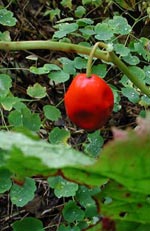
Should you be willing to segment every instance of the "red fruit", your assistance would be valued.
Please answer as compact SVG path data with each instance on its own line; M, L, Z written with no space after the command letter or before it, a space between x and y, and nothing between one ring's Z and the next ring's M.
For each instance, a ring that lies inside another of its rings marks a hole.
M91 77L87 78L86 73L82 73L80 74L79 74L74 78L65 95L64 100L66 111L67 114L71 121L75 123L78 127L82 128L88 131L93 131L100 128L105 124L111 113L114 105L114 99L112 91L108 84L102 79L98 76L94 74L91 75Z

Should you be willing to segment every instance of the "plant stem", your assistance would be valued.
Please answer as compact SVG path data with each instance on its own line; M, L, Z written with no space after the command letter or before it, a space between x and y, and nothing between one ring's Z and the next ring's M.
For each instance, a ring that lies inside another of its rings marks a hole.
M96 51L97 46L99 46L105 49L107 48L107 44L100 42L98 42L99 44L94 46L93 48L82 46L75 44L61 42L57 42L49 40L44 41L40 40L38 41L25 41L9 42L5 42L1 41L0 44L0 50L10 51L13 50L33 50L37 49L38 50L42 49L42 50L46 49L49 50L62 51L70 53L76 53L90 55L102 60L106 62L111 62L115 64L135 85L137 87L145 94L149 97L150 97L150 92L149 88L132 73L129 69L114 53L115 52L108 52L104 53L103 51L97 50ZM87 70L87 76L90 76L90 70ZM92 62L92 58L89 62L90 66Z
M0 42L0 50L10 51L11 50L33 50L45 50L43 49L49 50L62 51L70 53L77 53L89 55L91 51L91 49L90 47L82 46L75 44L61 42L57 42L49 40L44 41L40 40L36 40L38 41L29 41L5 42ZM110 61L107 55L102 52L102 51L99 50L95 52L95 57L96 57L105 61L108 62Z
M124 63L113 53L115 52L109 52L109 54L111 58L113 63L127 76L136 87L140 89L142 93L143 93L149 97L150 97L150 90L141 80L140 81L138 77L134 75ZM137 74L138 76L138 73Z

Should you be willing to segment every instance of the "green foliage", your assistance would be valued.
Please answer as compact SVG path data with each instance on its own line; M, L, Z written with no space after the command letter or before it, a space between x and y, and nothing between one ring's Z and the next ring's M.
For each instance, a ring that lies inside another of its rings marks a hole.
M50 105L45 105L43 108L44 114L47 119L54 121L58 120L61 116L61 113L59 109L54 106Z
M41 221L35 218L31 217L25 217L27 218L23 218L22 220L17 221L13 223L13 231L24 231L34 229L34 231L44 231L44 229Z
M66 197L75 196L76 192L78 189L78 184L71 182L68 181L64 179L60 176L56 176L58 177L49 177L48 179L48 183L50 187L54 189L54 194L55 192L56 197L60 198L62 197Z
M96 132L88 134L88 140L87 144L83 145L85 146L85 152L94 157L95 157L99 156L101 148L102 148L104 141L102 136L100 136L99 131L96 131Z
M66 130L62 128L63 129L61 129L57 127L55 127L49 134L49 139L50 143L54 144L65 143L66 143L70 136L70 135L69 131Z
M5 31L3 32L4 33L0 32L0 41L11 41L10 35L9 31Z
M30 178L26 178L24 182L23 181L23 185L18 185L14 183L11 188L10 192L10 196L12 203L20 207L23 207L25 205L34 198L34 193L36 189L35 182L34 180Z
M11 89L12 84L12 80L10 76L5 74L0 74L0 100L4 98L8 95L9 91L10 87Z
M27 90L27 94L32 97L35 98L39 99L45 97L46 95L46 87L41 86L39 83L35 83L33 86L29 86Z
M31 111L27 108L22 108L21 110L17 110L17 109L10 112L9 116L8 117L9 123L15 127L24 127L32 131L36 131L35 132L39 131L41 125L41 121L39 115L40 114L35 113L31 113Z
M76 221L82 221L85 215L84 211L73 201L70 201L66 203L62 212L63 214L64 219L69 223L72 223Z
M7 191L11 188L12 183L10 178L11 174L7 169L0 168L0 193L3 193Z
M5 150L11 151L12 150L13 152L12 157L10 151L10 158L6 159L9 160L9 165L11 162L15 164L15 160L16 162L16 170L19 175L19 170L17 170L17 159L19 160L20 158L20 161L24 159L25 162L21 161L26 165L24 167L31 171L31 176L36 174L35 173L34 169L37 169L37 174L39 173L38 168L40 171L39 167L41 163L41 171L42 169L42 163L44 167L45 165L45 169L46 171L48 167L53 169L57 169L62 168L67 166L67 164L71 167L76 166L80 167L84 163L88 165L95 161L91 158L76 150L75 150L68 146L61 144L54 145L50 144L45 141L41 140L34 140L27 136L23 134L15 132L10 132L0 131L0 147ZM25 160L27 156L30 160L31 160L30 165L30 167L27 162ZM18 149L13 150L13 147L17 147ZM20 168L20 173L22 177L22 172ZM19 149L22 153L21 153L17 150ZM4 155L3 151L1 155ZM24 172L25 175L28 172ZM32 158L30 159L30 157L34 157ZM21 158L18 157L21 156ZM36 164L38 163L39 165ZM33 169L33 174L32 172Z
M13 17L13 13L5 8L1 9L0 10L0 24L4 25L5 26L15 26L16 22L17 21L15 17Z
M50 54L51 59L27 58L30 63L24 61L19 64L14 60L21 54L17 53L13 56L10 51L8 59L2 54L0 81L0 119L1 123L0 140L0 194L8 193L12 203L17 207L22 207L34 199L36 191L36 181L29 177L38 176L47 178L48 187L54 190L55 197L64 198L62 212L64 219L56 231L79 231L83 230L94 231L106 230L105 224L112 230L114 223L116 231L146 231L150 229L150 201L149 196L150 188L149 184L150 174L149 168L150 164L149 149L149 117L139 122L135 130L124 131L120 130L114 132L114 140L104 145L108 127L102 129L102 132L84 133L69 126L65 120L65 113L62 109L63 96L72 78L79 72L86 72L88 54L79 54L73 55L74 50L70 50L70 54L58 53L58 59L54 53ZM118 0L113 1L85 0L73 4L71 0L63 0L58 3L57 1L50 1L37 10L37 18L42 14L50 29L50 34L47 39L51 38L55 41L68 43L68 42L90 47L98 41L103 41L111 46L114 52L128 65L128 69L139 79L150 87L150 69L149 34L137 36L136 31L139 24L148 26L149 8L149 3L137 3L133 0L126 1ZM112 63L108 63L94 58L92 72L104 78L110 85L113 91L115 103L113 111L115 116L111 123L114 127L113 121L120 120L120 110L128 104L121 104L125 97L136 110L135 114L145 115L145 108L150 107L150 98L142 93L128 78L124 73L120 73ZM17 20L12 12L7 9L13 4L17 4L17 1L10 1L7 7L0 9L0 23L2 27L0 34L0 41L11 41L11 37L18 39L15 27L13 32L9 27L16 25ZM40 220L32 217L27 217L12 223L13 231L20 231L29 230L42 231L46 229ZM136 5L141 13L137 19L131 15ZM39 39L46 34L39 28ZM49 141L44 141L35 135L37 133ZM22 87L15 87L17 83L21 83L25 76ZM116 11L111 13L111 18L109 13L115 4ZM10 129L18 130L22 132L14 132ZM24 65L30 65L24 70ZM46 24L44 32L48 29ZM80 150L75 150L71 145ZM4 132L2 129L10 130ZM59 95L58 100L55 94ZM3 30L6 25L6 31ZM25 29L28 34L28 28Z
M101 157L92 165L92 159L88 159L88 156L83 158L82 153L76 153L76 160L71 162L69 161L62 162L60 158L60 150L65 154L68 147L62 146L59 150L54 148L54 144L53 146L40 141L34 141L20 134L16 134L5 132L0 132L0 144L2 149L7 150L11 150L14 145L21 149L25 156L32 156L37 158L44 163L43 170L48 170L48 168L61 168L64 176L70 172L70 180L74 180L74 167L77 176L76 181L80 183L80 169L81 169L88 173L88 185L91 182L95 182L97 175L100 179L101 175L109 177L110 181L106 182L102 191L96 190L92 191L82 186L78 189L78 185L67 181L60 177L51 177L47 179L50 187L54 188L57 197L68 196L76 196L77 201L84 207L84 211L77 205L75 201L70 201L64 206L63 213L64 218L67 222L71 223L75 221L82 221L86 215L86 217L91 217L96 216L97 210L95 202L92 197L95 193L100 205L101 212L104 216L109 217L114 220L120 220L144 224L149 223L149 201L148 197L150 189L149 184L150 175L149 174L149 128L149 117L146 119L140 119L138 127L135 131L121 131L115 130L114 133L118 138L111 142L101 151ZM35 191L34 181L28 177L23 186L13 185L10 191L11 201L19 206L22 206L33 197L32 190ZM50 155L51 163L46 156L46 147L53 150L54 156ZM71 150L68 149L67 157L71 156ZM87 169L85 166L85 159L89 165ZM29 198L27 196L26 190L30 191ZM14 160L9 156L9 163ZM10 172L11 170L12 164L8 165ZM73 167L67 170L63 167ZM28 142L28 147L23 145ZM7 159L4 166L7 167ZM86 183L86 175L83 176ZM101 185L99 180L99 184L95 183L95 185ZM35 165L33 158L32 160L33 165ZM39 150L43 154L40 156ZM64 153L62 149L66 149ZM21 160L25 163L22 157ZM143 132L144 131L145 136L143 136ZM11 136L13 140L9 138Z

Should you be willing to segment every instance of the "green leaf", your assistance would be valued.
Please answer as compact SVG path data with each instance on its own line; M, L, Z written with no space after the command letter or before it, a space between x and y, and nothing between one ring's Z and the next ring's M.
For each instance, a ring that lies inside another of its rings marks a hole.
M86 9L82 6L81 5L77 7L75 11L75 16L79 18L84 17L82 16L86 13Z
M150 139L149 133L150 129L149 127L150 121L149 123L150 118L147 115L146 119L138 118L138 130L125 131L119 130L114 130L115 137L118 137L111 142L102 150L101 155L98 161L93 166L89 166L89 170L94 172L101 173L101 175L106 176L118 182L124 186L129 190L133 192L143 193L141 194L149 195L150 189L149 178L150 180L150 173L149 169L150 163L150 153L149 151L150 147L150 143L149 139Z
M100 151L103 145L104 141L102 137L101 135L100 137L99 131L95 131L95 132L88 134L88 143L84 145L84 151L93 157L97 157L100 153Z
M148 96L144 95L141 97L141 99L139 103L140 105L145 107L146 109L149 105L150 107L150 98Z
M130 68L129 66L129 70L136 76L138 77L136 78L139 78L142 82L145 78L145 73L143 69L139 67L135 66L131 66Z
M85 58L77 57L74 59L74 64L75 68L80 69L78 70L85 69L87 65L87 60Z
M132 87L125 87L127 88L122 88L121 90L123 95L129 99L130 102L131 100L131 102L136 104L137 103L138 103L140 98L139 97L139 93Z
M144 66L145 78L145 82L150 85L150 65L146 66Z
M49 72L50 71L46 68L45 67L45 66L37 68L38 67L32 66L31 66L29 70L30 70L31 73L38 75L48 74Z
M77 205L74 201L69 201L69 202L65 204L63 211L62 211L64 219L68 222L71 223L77 221L82 221L84 218L85 214L83 210L78 206Z
M18 206L19 207L23 207L25 205L34 198L34 194L36 189L35 181L34 180L30 178L26 178L24 184L22 185L18 185L14 183L12 187L11 188L10 192L10 196L12 203Z
M60 176L55 176L57 177L49 177L47 180L50 187L54 189L55 196L59 198L64 197L66 197L75 196L76 192L78 189L78 184L71 182L68 181L64 179Z
M96 6L100 6L102 4L102 0L82 0L82 4L84 5L89 4Z
M50 105L45 105L43 108L44 114L46 118L52 121L56 121L61 117L61 113L59 109L54 106Z
M58 83L63 83L67 81L70 77L71 76L67 73L61 70L62 71L54 71L49 74L48 77L52 80L57 84Z
M114 33L113 32L111 28L108 23L98 23L95 27L95 34L96 32L95 38L99 40L108 40L112 38Z
M147 50L146 50L145 46L147 42L147 39L145 42L145 38L141 38L139 41L134 43L134 51L138 53L140 55L147 61L148 60L149 62L150 58L150 52Z
M117 3L123 8L127 10L134 10L135 6L136 5L135 0L131 0L127 1L123 0L113 0Z
M114 47L114 51L115 49L116 53L122 56L127 56L129 54L130 50L130 49L126 47L122 44L115 44Z
M104 64L100 64L96 65L93 65L92 68L92 73L96 74L101 77L104 78L107 72L107 66Z
M62 224L61 224L57 230L58 231L81 231L81 229L77 226L72 226L68 225L66 226Z
M10 33L11 32L7 31L2 32L4 33L0 32L0 41L4 41L8 42L11 41Z
M43 225L41 221L39 219L31 217L26 217L22 219L14 222L12 226L13 227L13 231L28 231L26 230L31 231L31 230L38 231L44 231Z
M100 223L98 223L94 225L89 227L90 228L85 229L88 231L101 231L102 229L102 224ZM120 229L120 231L121 231L121 230Z
M114 100L114 106L113 110L114 112L118 112L121 108L120 100L121 100L120 94L119 90L115 87L113 86L115 85L111 86L112 92L113 90Z
M49 72L52 71L58 71L62 69L57 65L53 64L52 64L44 64L43 68Z
M99 200L100 204L101 211L104 216L109 217L116 220L132 221L145 224L148 223L150 224L150 207L148 201L146 201L146 197L143 193L131 192L121 185L113 181L110 181L106 186L99 194L97 199ZM110 198L109 200L106 198Z
M91 186L100 186L98 187L102 186L107 183L108 179L108 178L103 176L99 174L95 174L95 172L94 171L90 171L89 165L88 167L84 167L87 165L83 164L83 171L81 167L81 171L77 170L76 168L72 169L74 168L66 168L62 170L63 176L69 180L76 182L76 183L85 184L85 182L89 182L87 184Z
M85 211L86 217L91 218L92 218L98 214L96 202L95 201L91 196L90 190L84 186L80 186L80 187L76 194L76 198L77 200L80 204L81 205L85 208Z
M16 127L25 127L32 131L39 131L41 125L41 121L39 115L40 114L35 113L31 113L31 111L27 108L22 108L20 111L16 110L11 111L8 117L8 120L10 124Z
M4 9L0 9L0 24L2 24L4 26L12 26L16 25L16 20L17 22L16 18L13 17L13 13L10 11L8 11L5 7Z
M63 23L65 24L61 24L60 29L60 30L55 32L53 36L55 37L53 38L59 38L59 39L64 37L69 34L76 31L78 28L78 27L77 23L69 23L71 24L67 23Z
M72 8L72 0L62 0L61 3L62 6L67 7L71 10Z
M123 231L127 231L125 230L132 231L134 230L139 231L148 231L150 228L150 224L142 224L134 222L122 221L124 220L120 221L118 220L115 222L116 226L116 230Z
M39 159L39 163L42 163L41 162L46 166L50 168L62 168L67 166L71 167L75 166L88 165L92 164L95 160L87 156L80 152L75 150L68 146L60 144L54 145L48 143L42 140L37 141L30 138L20 133L0 131L0 148L1 148L5 150L12 150L14 146L20 149L25 157L35 157Z
M62 224L61 223L57 231L70 231L71 229L71 227L70 226L66 226Z
M45 97L47 93L46 92L46 87L44 87L38 83L36 83L32 86L29 86L27 89L27 94L31 97L38 99L44 98Z
M78 30L81 32L85 39L89 39L89 37L95 34L94 27L92 26L86 26L83 28Z
M10 89L12 85L12 81L9 75L5 74L0 74L0 99L6 97L9 92Z
M123 60L127 63L131 65L136 65L140 63L140 61L138 57L136 56L134 56L130 54L128 54L128 55L123 57Z
M21 101L20 100L18 97L14 97L10 92L6 97L1 100L1 103L4 109L8 111L11 111L15 104Z
M47 10L46 11L44 14L44 16L50 15L48 16L50 16L50 20L53 21L56 16L60 17L60 13L61 13L60 9L56 8L55 9Z
M68 58L64 57L62 57L58 59L63 65L63 71L66 73L70 74L75 75L76 72L74 66L74 62Z
M68 139L70 136L70 135L69 131L66 130L62 128L63 129L61 129L57 127L55 127L49 134L49 139L50 143L55 144L62 143L66 143Z
M91 25L95 22L91 19L89 18L81 18L77 20L77 25L78 23L79 27L85 27L87 25Z
M11 177L11 173L6 169L0 168L0 192L1 194L4 193L10 189L12 185Z
M128 67L131 72L141 81L145 82L145 74L144 70L139 67L135 66L130 66ZM120 82L125 86L129 86L132 87L133 85L133 83L128 79L129 78L125 75L124 74Z
M128 23L126 19L127 18L125 18L121 16L114 16L112 20L111 18L108 22L109 27L112 29L115 34L118 34L125 35L130 33L132 29L130 25Z

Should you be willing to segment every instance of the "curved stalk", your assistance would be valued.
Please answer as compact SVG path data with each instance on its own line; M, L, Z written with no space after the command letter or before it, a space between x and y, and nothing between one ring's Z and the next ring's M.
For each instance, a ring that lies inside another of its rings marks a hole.
M0 44L0 50L10 51L13 50L31 50L40 49L44 50L45 49L49 50L62 51L70 53L77 53L89 55L92 51L92 48L75 44L61 42L57 42L49 40L44 41L40 40L41 41L25 41L7 42L1 41ZM104 53L103 51L97 50L95 49L93 56L103 60L103 61L107 62L111 62L115 64L135 85L136 86L145 94L149 97L150 97L150 92L149 88L132 73L131 72L128 68L114 53L115 52L110 52ZM107 44L99 42L99 46L104 48L106 49L107 48Z
M0 42L0 50L10 51L11 50L16 50L14 51L21 50L42 50L40 49L45 50L43 49L49 50L62 51L70 53L77 53L89 55L91 51L91 48L89 47L79 45L75 44L61 42L57 42L49 40L44 40L46 41L40 40L36 40L38 41L29 41L5 42ZM111 62L110 61L107 55L101 51L99 50L95 52L95 57L96 57L103 60L107 62Z
M100 47L105 48L103 49L107 49L107 45L105 43L101 42L98 42L96 43L95 44L92 48L88 59L86 71L86 77L89 78L91 77L92 61L94 56L97 48ZM106 53L108 58L109 57L108 54L109 54L106 50L105 55ZM104 54L104 51L103 52Z
M93 57L98 46L99 46L99 42L95 43L95 44L92 49L89 56L87 64L86 75L87 78L90 78L91 76L91 71L92 65Z

